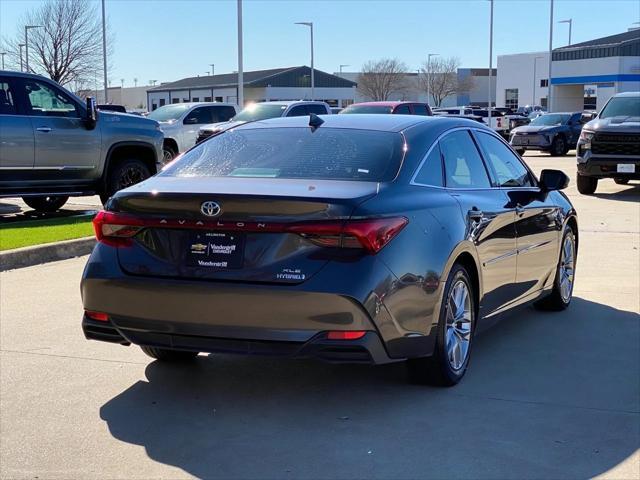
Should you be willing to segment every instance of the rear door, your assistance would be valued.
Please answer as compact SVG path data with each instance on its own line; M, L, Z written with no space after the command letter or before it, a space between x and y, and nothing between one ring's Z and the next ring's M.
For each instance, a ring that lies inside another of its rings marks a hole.
M507 195L509 208L515 209L516 219L515 227L517 238L517 265L516 286L514 293L516 298L525 297L543 288L544 284L552 278L555 271L559 247L561 223L558 216L559 208L551 202L550 197L540 190L531 174L518 156L511 151L500 139L488 133L476 131L475 135L497 184Z
M20 113L16 92L15 77L0 77L0 170L32 170L34 163L34 138L33 129L29 117Z
M100 121L95 129L90 130L85 127L82 107L61 89L54 85L37 79L25 78L20 81L21 92L26 103L26 111L32 124L35 141L35 157L34 168L40 170L67 170L71 176L74 170L80 172L98 168L101 152L101 142ZM65 175L66 180L70 177Z
M485 316L507 304L514 298L514 286L516 279L516 258L515 215L514 208L508 204L508 198L503 190L493 187L486 167L470 131L465 129L452 131L439 141L445 172L445 183L450 192L457 200L467 221L464 237L475 244L480 263L484 295L481 303L482 313Z

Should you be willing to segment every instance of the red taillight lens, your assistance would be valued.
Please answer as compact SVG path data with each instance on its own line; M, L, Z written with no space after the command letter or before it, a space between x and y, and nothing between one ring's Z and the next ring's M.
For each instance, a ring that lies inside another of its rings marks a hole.
M114 212L101 211L93 218L93 224L96 237L98 241L114 246L122 246L130 244L131 238L137 234L145 226L143 220L127 215Z
M106 322L109 321L109 317L106 313L93 311L85 310L85 316L90 319L93 320Z
M362 338L366 333L366 331L329 331L327 335L327 339L332 340L354 340Z
M289 226L286 231L298 234L318 245L326 247L359 248L364 248L368 253L376 254L400 232L407 225L408 221L405 217L393 217L376 219L354 220L339 222L324 222L300 224Z

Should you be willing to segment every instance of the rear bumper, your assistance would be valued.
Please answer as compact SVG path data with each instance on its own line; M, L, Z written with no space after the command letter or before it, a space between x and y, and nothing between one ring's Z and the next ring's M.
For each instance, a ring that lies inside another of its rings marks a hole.
M320 332L305 341L268 340L245 338L230 338L205 335L188 335L175 332L177 325L165 322L161 323L113 317L106 323L89 319L85 316L82 322L83 333L87 339L103 341L125 345L133 344L180 350L214 353L225 353L251 355L280 356L294 358L314 358L333 363L365 363L382 364L400 360L389 357L378 334L373 331L367 332L362 338L355 340L329 340L326 332ZM294 331L290 332L292 338L297 338Z

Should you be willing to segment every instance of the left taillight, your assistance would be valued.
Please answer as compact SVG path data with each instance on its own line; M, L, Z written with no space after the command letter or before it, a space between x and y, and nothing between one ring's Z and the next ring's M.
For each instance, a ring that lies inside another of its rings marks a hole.
M101 211L93 218L93 223L96 239L100 242L113 246L125 246L131 244L131 239L141 230L145 227L144 223L141 219L128 215L115 212Z

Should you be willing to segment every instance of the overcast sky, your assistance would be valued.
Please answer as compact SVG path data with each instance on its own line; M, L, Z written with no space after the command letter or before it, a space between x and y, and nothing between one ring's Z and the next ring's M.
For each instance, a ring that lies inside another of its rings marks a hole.
M416 70L428 52L459 57L464 67L488 67L489 0L415 0L411 1L389 0L244 0L244 34L245 70L261 69L309 64L309 30L293 23L297 21L314 21L316 68L330 72L338 71L340 64L349 64L345 71L357 71L366 60L384 57L397 57ZM127 85L132 85L134 76L144 85L151 79L170 81L206 73L214 62L216 74L237 70L236 29L236 0L106 0L107 18L115 37L111 85L119 85L122 77ZM549 34L549 0L496 0L494 12L494 58L501 54L547 50ZM573 43L622 32L640 20L640 2L636 0L555 0L555 20L573 19ZM0 34L4 37L15 36L17 20L28 10L41 4L42 0L0 0ZM568 40L568 24L555 24L554 47L565 45ZM99 15L100 1L94 0L95 10Z

